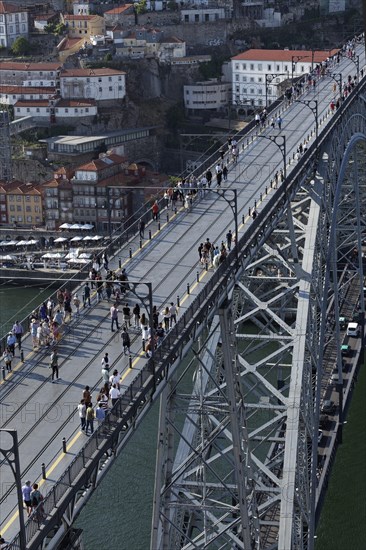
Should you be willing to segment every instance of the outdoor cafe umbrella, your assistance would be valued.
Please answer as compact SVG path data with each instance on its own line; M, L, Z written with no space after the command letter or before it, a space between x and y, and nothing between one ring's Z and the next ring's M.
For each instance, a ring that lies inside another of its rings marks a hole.
M94 228L95 227L91 224L83 224L85 225L80 225L80 229L85 230L90 230Z
M96 236L92 237L92 240L97 241L103 239L103 237L98 235L94 235Z
M44 254L42 257L42 259L60 259L64 257L64 254L63 254L56 252L52 253L51 252Z
M83 226L79 224L72 224L69 228L69 229L74 230L81 230Z
M84 238L80 236L76 236L72 238L71 241L72 242L80 241Z
M84 241L93 240L93 237L89 236L87 236L83 238Z
M68 260L68 263L81 264L85 264L89 263L89 260L84 258L72 258Z
M40 241L33 239L30 240L25 243L28 245L34 245L38 243Z
M60 229L70 229L72 228L72 224L66 223L62 223L64 224L60 225Z
M59 237L53 241L55 242L53 243L60 243L64 242L68 240L66 237Z
M15 257L10 255L6 255L4 256L0 256L0 260L2 261L6 261L15 260Z
M27 241L21 240L22 241L18 241L16 244L16 246L23 246L27 244Z
M14 240L10 241L3 241L1 244L1 246L14 246L18 244L17 241L13 241Z

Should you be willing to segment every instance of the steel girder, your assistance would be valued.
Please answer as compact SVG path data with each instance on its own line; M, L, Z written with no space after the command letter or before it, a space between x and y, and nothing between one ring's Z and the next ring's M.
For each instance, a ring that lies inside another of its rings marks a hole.
M303 177L292 191L291 201L279 203L277 219L263 224L263 235L243 261L245 267L226 303L218 305L217 316L207 330L206 339L196 342L191 360L165 391L160 422L157 470L159 477L155 494L152 549L235 548L271 548L283 550L311 549L313 545L318 474L318 440L319 405L325 394L334 365L342 378L340 314L359 300L360 311L364 311L362 253L364 226L361 213L366 206L365 148L360 154L360 143L366 141L366 120L365 103L361 95L345 116L341 116L319 151L312 176ZM343 388L339 388L339 405L342 410ZM339 431L343 425L340 411Z

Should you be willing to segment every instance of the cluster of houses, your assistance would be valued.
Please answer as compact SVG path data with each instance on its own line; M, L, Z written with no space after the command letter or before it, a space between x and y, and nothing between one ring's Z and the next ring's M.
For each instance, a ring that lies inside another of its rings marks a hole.
M27 227L45 226L49 230L57 229L64 223L92 224L98 231L109 232L115 228L123 226L148 199L162 186L166 177L147 170L145 166L129 163L126 158L112 152L108 154L101 154L99 158L88 162L73 169L61 168L55 171L52 179L41 184L33 183L23 183L16 180L0 182L0 222L2 226Z

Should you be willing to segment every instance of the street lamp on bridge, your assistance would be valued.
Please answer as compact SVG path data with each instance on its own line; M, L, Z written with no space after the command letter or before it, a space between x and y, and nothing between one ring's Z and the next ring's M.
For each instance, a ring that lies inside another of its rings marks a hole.
M283 172L284 178L285 180L287 175L286 160L286 137L283 133L278 135L271 135L267 136L263 135L258 135L257 138L267 139L276 145L280 151L282 155L283 161Z
M340 99L341 102L342 100L342 73L336 73L328 75L338 84Z
M312 112L314 116L315 120L316 135L315 144L317 147L318 137L318 131L319 127L318 116L318 99L304 100L297 99L295 102L303 104L307 106Z
M265 106L267 110L268 104L268 92L269 84L271 84L275 78L276 78L280 76L287 76L288 78L288 73L266 73L265 76Z

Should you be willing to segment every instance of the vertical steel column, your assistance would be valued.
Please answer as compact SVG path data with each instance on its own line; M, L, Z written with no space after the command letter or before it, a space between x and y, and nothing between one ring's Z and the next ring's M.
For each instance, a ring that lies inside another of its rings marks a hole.
M249 451L248 446L245 450L244 445L248 443L244 441L242 430L245 422L244 413L244 405L240 390L240 379L237 375L235 362L234 335L233 319L228 298L219 309L219 314L222 343L222 349L226 380L233 449L233 462L237 488L239 513L241 521L241 536L245 550L250 550L252 547L251 527L248 510L246 481L248 478L248 464L245 460L246 455L248 458ZM238 534L240 537L240 528Z

